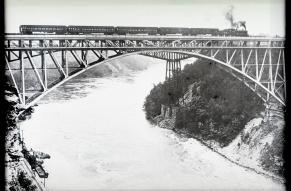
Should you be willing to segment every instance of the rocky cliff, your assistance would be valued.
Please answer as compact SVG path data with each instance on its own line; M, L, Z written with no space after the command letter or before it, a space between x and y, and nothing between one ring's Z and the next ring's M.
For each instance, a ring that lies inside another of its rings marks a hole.
M198 139L215 151L223 155L229 159L243 166L251 168L258 172L266 174L283 181L283 166L284 162L282 157L283 151L283 144L284 138L283 133L283 129L285 125L284 117L282 108L277 104L273 102L266 104L265 111L258 113L257 116L250 120L236 138L231 143L226 146L224 146L213 140L206 140L202 137L190 132L186 129L177 129L175 125L177 116L176 115L179 108L189 107L199 97L194 93L201 90L199 84L195 82L189 86L183 97L179 99L179 106L174 107L172 106L161 105L161 114L155 117L154 120L157 125L163 128L171 129L179 133L182 133Z
M173 106L171 106L169 107L165 105L161 105L161 114L158 116L154 118L155 123L157 123L160 127L168 129L174 129L175 127L176 113L178 108Z
M272 109L275 105L273 102L271 108L267 107L264 116L257 118L252 119L245 127L241 133L233 140L231 144L224 148L217 148L217 150L225 155L238 162L242 164L253 168L259 171L270 174L276 176L282 177L284 168L283 167L284 163L283 158L283 153L284 139L283 130L285 126L285 123L282 110L277 110Z
M30 156L30 159L35 160L35 163L39 162L42 163L43 161L39 161L33 154L24 155L24 151L26 151L25 144L23 141L18 124L19 121L29 118L34 109L30 108L25 111L19 103L19 99L16 95L16 91L14 88L7 84L5 90L5 105L7 109L6 116L6 124L5 147L5 174L6 190L12 190L23 191L27 190L31 191L36 190L42 190L45 188L37 181L35 176L32 170L31 161L27 161L27 156ZM21 111L23 114L19 115Z
M5 153L5 165L6 187L7 190L19 190L23 189L19 180L18 179L20 172L24 172L21 166L20 161L24 157L22 153L22 146L19 127L16 124L17 119L17 115L21 109L18 98L15 94L12 87L6 86L5 95L6 104L7 108L6 121L6 126L5 147L6 152ZM35 189L35 185L30 185L32 190ZM22 179L24 177L22 173ZM28 178L30 182L32 181Z

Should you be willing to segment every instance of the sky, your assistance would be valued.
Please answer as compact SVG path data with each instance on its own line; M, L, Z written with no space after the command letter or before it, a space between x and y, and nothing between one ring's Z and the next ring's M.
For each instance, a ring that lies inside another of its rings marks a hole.
M249 33L254 35L263 34L272 36L276 35L285 36L285 0L146 0L51 0L5 0L5 16L6 32L19 32L19 25L26 24L42 24L65 25L88 25L123 26L153 26L158 27L162 26L171 27L207 27L223 29L230 27L230 22L226 20L225 15L232 5L233 11L234 21L246 21L247 29Z

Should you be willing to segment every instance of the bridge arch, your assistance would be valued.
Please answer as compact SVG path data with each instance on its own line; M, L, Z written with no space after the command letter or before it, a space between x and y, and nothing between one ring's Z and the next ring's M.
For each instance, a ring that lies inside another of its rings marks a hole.
M274 98L283 105L285 106L285 103L277 96L257 80L248 75L242 71L236 68L228 63L224 62L213 57L194 52L183 51L179 50L146 50L144 51L139 51L121 54L111 58L108 58L100 62L91 65L67 77L62 80L43 92L38 96L26 105L25 104L25 108L27 108L35 104L36 103L46 95L61 85L75 77L99 65L104 64L105 64L114 60L126 57L133 55L139 55L143 53L154 52L165 52L181 54L190 56L188 58L194 57L197 58L203 59L220 64L222 66L236 72L237 73L243 76L253 82ZM267 100L265 100L256 92L255 92L265 102Z
M190 55L193 57L203 59L220 64L221 65L224 67L228 68L247 78L251 81L253 82L260 87L266 92L273 97L279 102L283 105L285 106L285 103L277 96L267 88L261 83L257 80L248 75L242 71L227 63L210 56L207 56L203 54L193 52L183 51L172 51L170 52L177 53L178 53ZM266 99L265 101L261 96L257 94L265 103ZM239 81L240 79L236 77L238 76L235 76ZM255 93L257 93L256 91Z

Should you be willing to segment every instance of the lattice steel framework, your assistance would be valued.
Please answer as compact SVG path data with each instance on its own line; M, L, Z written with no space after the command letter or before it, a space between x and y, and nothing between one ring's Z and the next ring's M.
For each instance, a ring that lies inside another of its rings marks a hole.
M6 71L11 81L17 90L22 104L28 107L33 104L44 95L59 85L77 75L94 66L114 59L133 54L137 54L166 60L166 78L172 77L174 72L181 70L181 60L187 59L193 57L205 59L216 63L242 81L266 102L273 99L285 106L286 94L286 84L284 44L285 40L281 38L251 37L216 37L194 36L161 36L139 35L27 35L5 35L5 49ZM57 70L59 75L51 74L50 70ZM32 70L34 74L30 74Z

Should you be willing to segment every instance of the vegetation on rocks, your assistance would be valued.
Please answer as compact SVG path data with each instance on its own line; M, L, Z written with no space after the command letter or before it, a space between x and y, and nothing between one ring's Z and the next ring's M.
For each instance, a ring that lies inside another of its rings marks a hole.
M37 187L34 185L33 185L31 180L27 178L26 174L22 171L21 170L17 178L17 179L21 187L24 188L25 191L32 191L36 190Z
M258 97L245 85L230 74L217 67L216 64L203 60L198 60L193 64L186 65L180 73L176 74L174 78L168 80L155 86L145 100L144 107L147 118L154 121L154 118L161 114L161 105L174 106L178 107L176 115L175 125L174 129L189 133L206 141L211 140L218 142L222 146L228 145L241 131L249 120L265 109L262 100ZM187 98L186 94L190 94Z
M31 178L24 172L20 164L20 159L24 158L22 152L22 141L20 137L20 133L19 128L17 125L17 116L20 112L24 110L20 105L18 97L16 95L16 89L7 83L5 86L5 96L4 105L7 110L6 113L6 118L5 122L6 127L5 146L5 164L6 178L5 176L6 182L6 190L27 190L32 191L36 189L36 186L32 182ZM21 115L23 120L30 116L30 115L33 110L32 108Z
M262 100L244 84L229 73L209 61L201 60L197 60L196 62L185 66L183 70L175 74L173 78L169 79L164 82L154 86L150 93L146 98L144 108L147 119L161 127L171 129L179 133L185 133L189 136L200 140L211 147L213 142L215 149L217 149L215 145L219 145L219 152L236 161L264 173L268 172L276 176L283 177L284 170L283 151L284 138L283 134L284 122L282 111L275 109L279 106L273 102L268 104L274 109L267 109ZM261 120L262 122L256 125L249 122L255 120Z
M270 171L275 174L282 177L284 173L284 168L283 154L284 138L283 131L282 127L284 127L284 125L278 124L278 119L272 119L270 120L265 121L267 122L262 123L260 128L263 128L265 131L274 133L273 134L273 139L271 144L267 143L264 145L264 149L262 151L262 156L260 159L261 164L263 169L269 171Z

